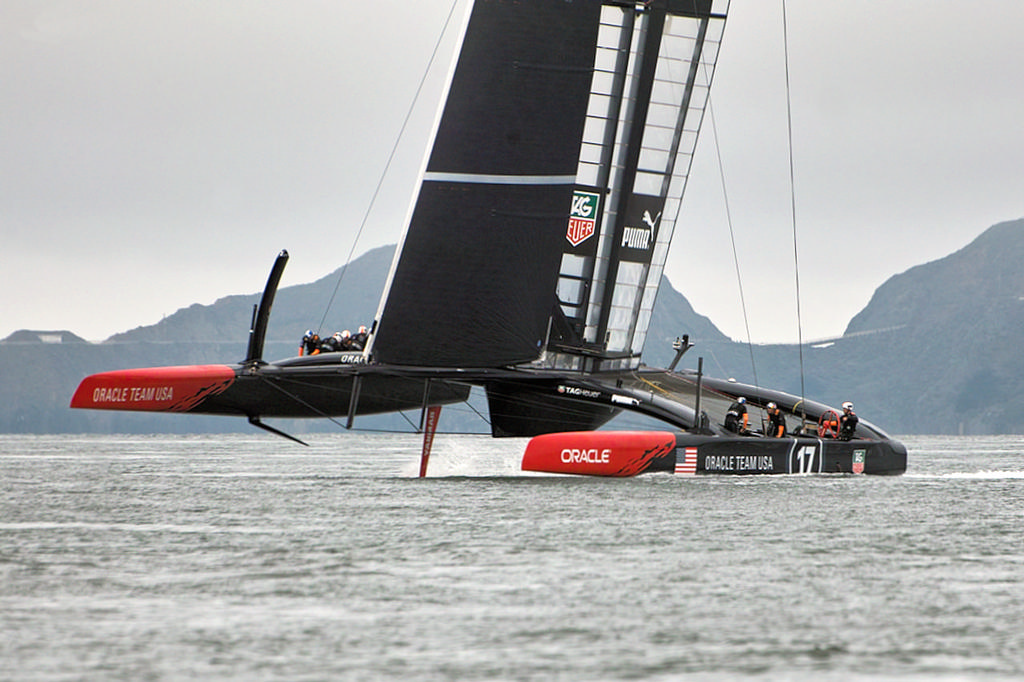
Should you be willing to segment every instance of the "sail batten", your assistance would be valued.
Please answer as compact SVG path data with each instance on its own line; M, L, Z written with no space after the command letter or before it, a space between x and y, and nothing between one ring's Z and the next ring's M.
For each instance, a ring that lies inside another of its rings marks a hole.
M548 176L536 175L522 175L468 174L436 172L427 172L424 177L424 181L477 184L512 185L573 185L576 180L576 175L552 175Z

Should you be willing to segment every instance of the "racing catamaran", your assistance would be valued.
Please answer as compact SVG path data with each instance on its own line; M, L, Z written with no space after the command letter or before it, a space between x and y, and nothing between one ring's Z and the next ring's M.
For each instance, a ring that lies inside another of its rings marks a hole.
M525 470L607 476L663 471L679 474L904 473L907 449L862 419L849 439L835 438L836 409L781 392L706 377L700 372L652 368L640 361L651 315L678 215L725 25L728 0L470 0L459 28L458 46L405 227L365 349L264 361L265 330L288 253L279 254L253 318L246 358L238 364L130 369L85 377L70 403L75 408L160 411L244 416L255 426L292 438L262 420L267 418L344 417L348 427L361 415L421 408L423 429L431 436L438 406L466 401L473 386L486 391L492 436L531 437L521 464ZM753 410L774 401L786 416L786 436L772 439L756 431L741 436L723 427L728 406L741 395ZM606 431L599 428L625 410L656 418L665 428L646 431ZM680 340L677 361L689 344Z

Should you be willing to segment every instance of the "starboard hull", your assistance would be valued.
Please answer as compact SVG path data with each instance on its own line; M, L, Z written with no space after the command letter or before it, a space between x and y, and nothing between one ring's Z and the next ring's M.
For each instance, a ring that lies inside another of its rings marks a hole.
M643 473L662 472L683 475L751 475L831 473L889 475L903 475L907 466L907 450L899 441L858 439L847 441L803 437L789 438L764 438L709 436L667 432L610 432L596 431L550 434L532 438L523 457L522 469L526 471L614 477L631 476Z

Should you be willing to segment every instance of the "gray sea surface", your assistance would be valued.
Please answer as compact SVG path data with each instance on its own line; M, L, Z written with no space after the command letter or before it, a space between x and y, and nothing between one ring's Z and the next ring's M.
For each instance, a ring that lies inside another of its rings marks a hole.
M415 435L316 435L307 449L260 433L249 436L0 436L0 679L9 680L877 680L1024 680L1024 437L908 437L910 470L899 478L835 475L682 478L664 473L615 480L522 474L518 468L525 441L438 435L426 480L417 478L420 442Z

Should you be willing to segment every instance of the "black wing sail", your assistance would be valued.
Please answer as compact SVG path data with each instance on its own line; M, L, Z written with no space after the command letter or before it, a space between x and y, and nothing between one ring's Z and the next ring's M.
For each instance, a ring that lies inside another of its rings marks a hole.
M613 0L477 0L471 8L447 95L404 238L395 259L372 344L374 360L385 364L436 367L497 367L532 362L553 367L591 371L638 367L701 122L725 23L726 0L656 0L636 3Z
M374 359L385 364L445 367L494 367L535 360L544 342L558 275L568 208L571 204L590 91L601 10L601 1L478 0L472 9L433 146L403 243L398 253L373 340Z

